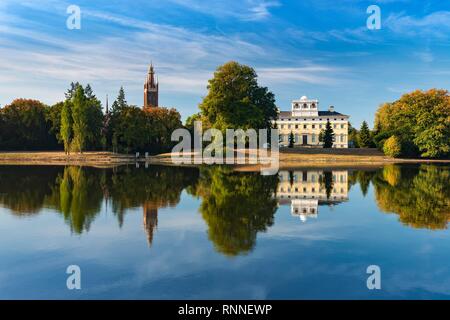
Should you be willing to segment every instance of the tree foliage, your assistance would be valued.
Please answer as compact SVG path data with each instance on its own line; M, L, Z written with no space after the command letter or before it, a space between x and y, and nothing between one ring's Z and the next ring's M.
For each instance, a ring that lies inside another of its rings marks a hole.
M291 131L289 135L289 143L288 147L291 148L293 148L294 147L295 139L293 132Z
M17 99L0 110L0 149L18 150L54 149L58 145L55 137L49 133L51 125L46 116L48 111L48 107L39 101L28 99Z
M383 146L383 151L387 156L394 157L399 157L401 154L401 143L399 138L394 135L395 136L392 136L386 140Z
M366 121L363 121L359 132L358 143L361 148L367 148L372 146L372 139L370 131L368 125Z
M203 100L199 107L203 116L209 125L220 130L241 128L246 129L251 128L256 129L272 127L271 121L277 117L274 95L265 87L258 86L256 71L250 67L231 61L219 67L214 74L213 78L209 80L208 89L208 94Z
M326 148L332 148L334 139L334 133L333 129L329 120L327 120L326 126L324 131L323 132L323 147Z
M66 101L62 104L61 117L60 137L63 142L65 151L70 153L70 150L81 152L87 149L95 149L99 147L101 143L101 131L103 127L103 115L100 102L93 93L92 88L88 84L85 89L78 83L72 83L66 95Z
M450 96L447 90L432 89L427 91L422 91L418 90L404 95L398 100L392 103L384 103L378 110L375 117L375 127L379 129L374 139L380 148L388 138L395 135L399 138L402 146L402 156L418 156L434 158L444 158L450 156Z

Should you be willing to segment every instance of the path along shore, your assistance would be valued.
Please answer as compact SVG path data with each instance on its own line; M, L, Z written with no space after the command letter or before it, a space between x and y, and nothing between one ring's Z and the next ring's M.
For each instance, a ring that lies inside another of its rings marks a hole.
M292 149L286 148L282 148L279 154L279 168L285 168L308 167L335 167L378 166L391 163L445 163L450 164L450 159L445 159L440 160L432 159L396 159L388 157L376 149L340 149L296 148ZM142 154L137 159L135 155L120 154L109 152L97 152L71 153L70 156L61 151L38 151L34 152L0 152L0 165L78 165L98 167L111 167L139 162L144 162L155 165L173 165L170 153L162 154L145 158ZM237 166L240 170L251 171L259 168L259 165L251 164L242 164ZM244 153L249 153L248 149Z

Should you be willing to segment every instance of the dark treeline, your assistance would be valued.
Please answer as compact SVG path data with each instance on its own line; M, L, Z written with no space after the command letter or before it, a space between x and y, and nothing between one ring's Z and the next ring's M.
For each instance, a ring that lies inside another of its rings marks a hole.
M170 137L173 130L182 127L181 116L176 110L159 107L146 110L127 104L123 88L120 89L118 96L108 111L103 112L100 100L95 96L90 85L84 87L78 83L72 83L65 95L66 99L51 106L44 105L41 101L26 99L17 99L0 109L0 150L64 150L68 153L89 150L103 150L128 153L135 151L145 151L152 154L168 151L173 147Z

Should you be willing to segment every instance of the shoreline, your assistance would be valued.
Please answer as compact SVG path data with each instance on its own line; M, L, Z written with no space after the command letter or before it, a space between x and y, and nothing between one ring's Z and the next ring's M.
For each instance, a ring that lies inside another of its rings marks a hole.
M380 151L371 149L290 149L292 150L281 149L279 156L279 169L291 168L320 167L341 167L345 168L356 167L365 167L382 166L388 164L397 164L435 163L450 164L450 159L397 159L384 156ZM91 151L80 154L74 153L67 157L64 152L60 151L5 152L0 151L0 165L76 165L96 167L114 167L122 165L127 165L139 163L146 163L150 165L182 166L193 167L201 166L199 164L176 164L172 163L170 153L137 158L133 155L119 154L108 152L103 152ZM261 164L250 164L237 164L233 165L239 171L255 171L261 168Z

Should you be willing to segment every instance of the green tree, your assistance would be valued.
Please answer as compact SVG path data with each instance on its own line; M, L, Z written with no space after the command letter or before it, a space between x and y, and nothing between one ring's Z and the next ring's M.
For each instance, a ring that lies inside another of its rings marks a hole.
M363 148L367 148L371 146L371 140L372 142L371 135L368 125L366 121L363 121L359 132L359 136L358 143L359 141L359 146Z
M289 143L288 147L291 148L293 148L294 147L295 139L293 132L291 131L289 135Z
M125 97L125 92L123 87L121 86L117 97L115 101L113 102L112 106L111 111L113 114L120 113L124 108L128 107L128 104Z
M359 133L357 129L352 126L350 122L349 122L348 126L349 146L356 148L360 148L358 140Z
M398 100L392 103L386 103L380 106L375 116L375 127L379 129L374 139L380 149L386 140L393 135L398 137L402 145L402 156L418 156L436 158L444 158L449 157L450 153L450 117L450 93L446 90L442 90L432 89L427 91L422 91L418 90L404 95Z
M116 147L118 151L128 152L141 150L145 147L148 137L146 131L147 123L143 109L133 106L127 106L122 109L115 119L113 138L117 143Z
M71 149L80 152L87 149L97 149L101 144L103 123L104 119L101 107L101 103L94 94L89 84L84 88L78 83L71 83L71 86L66 94L67 100L61 105L60 138L64 145L64 149L68 154Z
M107 145L111 145L113 152L117 152L120 148L118 139L119 139L120 132L118 132L118 128L121 116L123 111L127 109L128 105L123 87L120 87L118 95L116 99L113 103L111 108L111 112L108 116L107 122L107 127L105 130Z
M239 128L246 129L251 128L255 129L272 127L271 120L277 118L277 113L274 95L265 87L258 86L256 71L250 67L231 61L219 67L214 74L213 78L209 80L208 89L208 94L199 106L203 117L213 127L223 131L228 128Z
M326 148L332 148L334 139L334 131L328 119L326 125L324 132L323 133L323 147Z
M56 138L49 133L50 125L46 118L48 107L39 101L28 99L17 99L0 110L1 118L1 133L2 148L13 150L54 149L57 145Z
M81 152L84 150L89 133L88 130L89 126L88 125L89 120L88 115L88 104L83 87L82 86L78 86L72 98L72 119L73 133L72 146L74 150Z
M70 150L73 133L72 128L72 123L73 125L71 110L72 112L72 103L70 100L66 100L63 104L61 112L61 123L60 132L61 140L63 141L64 149L66 153L66 154L70 154Z
M385 141L383 148L383 151L385 155L392 157L399 157L401 154L401 143L399 138L394 135L393 135Z
M61 130L61 115L64 103L65 102L58 102L52 106L47 109L46 115L46 119L49 124L49 133L55 136L55 137L58 142L59 143L63 143L60 130Z
M70 87L65 94L66 100L71 100L76 90L81 84L78 82L71 82Z
M177 129L183 127L181 120L181 116L177 110L160 107L156 108L150 108L143 111L146 121L146 127L141 130L145 130L146 135L145 150L153 153L157 153L170 151L175 144L171 139L172 132Z

